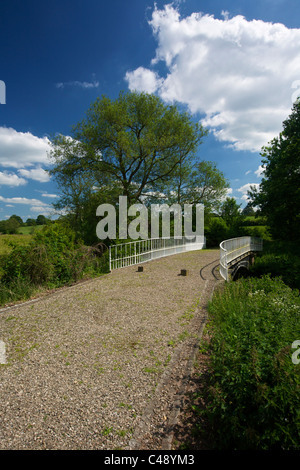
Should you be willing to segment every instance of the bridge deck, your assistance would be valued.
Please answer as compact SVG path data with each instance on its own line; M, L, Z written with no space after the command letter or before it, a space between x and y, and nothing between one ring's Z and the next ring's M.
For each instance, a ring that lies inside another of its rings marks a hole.
M202 308L206 303L216 282L215 266L219 264L219 250L205 250L176 255L144 264L144 271L139 273L136 266L124 268L77 286L62 289L37 301L2 310L0 317L1 340L5 342L7 364L0 366L1 399L0 403L1 449L93 449L140 448L159 449L166 434L178 390L186 374L206 319L206 311ZM188 276L180 276L181 269L187 269Z

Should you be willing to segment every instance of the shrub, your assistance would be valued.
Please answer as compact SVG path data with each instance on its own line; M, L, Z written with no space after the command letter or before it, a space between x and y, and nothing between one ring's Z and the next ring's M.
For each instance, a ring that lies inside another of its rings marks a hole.
M44 228L35 234L31 243L27 246L14 246L11 252L1 257L1 289L6 292L5 297L18 286L24 285L52 287L56 287L77 281L87 275L92 276L108 271L108 257L99 250L83 246L80 242L75 242L75 235L73 231L66 227L60 224L54 224Z
M210 347L212 371L207 409L206 413L212 425L217 447L225 449L254 449L258 450L283 449L299 449L300 435L299 408L300 376L299 365L293 365L291 344L296 340L300 340L299 318L300 314L300 300L298 292L292 290L279 279L274 279L267 276L260 279L249 278L227 284L223 292L216 292L209 306L212 325L212 338Z
M249 236L261 238L265 240L269 240L272 238L271 237L266 226L245 226L243 227L246 234L247 235Z
M292 250L288 250L285 252L276 247L273 249L267 246L263 253L255 258L255 263L250 269L250 274L257 277L267 275L273 278L276 277L281 277L284 283L288 285L292 288L300 289L300 254Z
M228 228L226 222L221 218L214 217L210 222L209 225L206 229L205 233L206 237L206 243L207 247L215 247L219 246L220 243L228 238Z

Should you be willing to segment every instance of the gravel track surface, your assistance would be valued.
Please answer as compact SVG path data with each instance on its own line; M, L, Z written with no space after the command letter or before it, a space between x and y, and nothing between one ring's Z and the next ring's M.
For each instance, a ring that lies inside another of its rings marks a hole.
M0 365L0 449L54 450L171 449L173 433L187 381L193 366L193 360L206 320L206 305L219 278L217 269L219 250L204 250L181 254L145 263L143 272L137 272L137 266L120 269L96 279L68 288L63 288L46 297L0 311L0 339L6 346L7 364ZM180 275L181 269L188 269L188 276Z

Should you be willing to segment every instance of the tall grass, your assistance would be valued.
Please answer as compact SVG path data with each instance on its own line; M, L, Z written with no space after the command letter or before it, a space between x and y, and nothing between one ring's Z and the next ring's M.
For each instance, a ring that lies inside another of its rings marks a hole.
M300 449L300 366L293 363L291 346L295 340L300 340L300 300L298 292L291 289L280 280L265 276L260 279L250 278L227 284L224 290L215 294L209 306L211 335L210 350L212 373L210 378L207 408L205 414L211 425L216 445L219 449L250 449L259 450L282 449Z

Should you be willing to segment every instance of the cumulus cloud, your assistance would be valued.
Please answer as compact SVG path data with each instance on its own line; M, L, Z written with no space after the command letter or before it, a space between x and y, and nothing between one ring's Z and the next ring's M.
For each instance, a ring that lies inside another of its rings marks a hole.
M18 177L16 174L3 171L5 172L0 172L0 186L3 185L14 186L18 186L26 184L26 180L23 178Z
M260 165L256 171L253 173L255 173L257 177L259 177L263 176L265 169L263 165Z
M32 179L41 182L47 182L51 179L50 178L49 174L42 168L38 167L33 169L28 170L26 169L22 169L18 170L19 174L25 178L30 179Z
M50 140L46 137L41 138L36 136L29 132L19 132L12 128L0 127L0 166L5 167L22 168L39 164L49 164L47 153L50 149Z
M255 20L249 21L240 15L230 18L227 11L222 11L222 19L218 19L211 15L199 13L194 13L185 18L181 18L179 10L172 5L166 5L160 10L156 7L149 22L158 45L150 68L140 67L127 73L125 77L131 90L156 92L167 102L177 101L187 105L192 113L200 113L202 124L211 130L217 139L236 150L258 151L281 131L283 122L291 112L292 100L296 95L292 88L300 80L300 29L289 29L284 25ZM169 72L161 78L154 70L162 61Z
M2 202L10 204L20 204L24 205L41 206L45 207L48 205L43 202L39 200L34 198L32 199L24 197L16 197L8 198L1 196L0 197L0 202Z
M152 93L156 92L159 87L163 82L163 79L160 79L157 73L143 67L138 67L136 70L126 73L125 79L130 83L130 88L135 90L139 92L143 92Z
M37 205L39 206L33 206L29 209L33 212L39 213L41 215L48 215L53 212L53 208L50 206L41 206Z
M241 199L245 201L246 201L249 199L248 196L248 191L252 190L251 189L251 187L256 187L254 188L259 189L259 185L260 186L258 183L248 183L240 187L237 191L242 193Z

